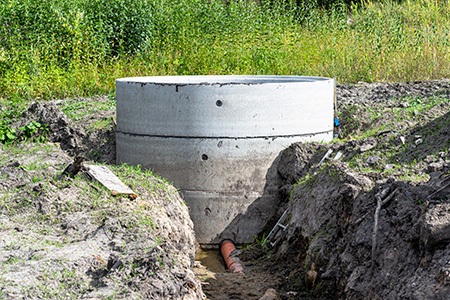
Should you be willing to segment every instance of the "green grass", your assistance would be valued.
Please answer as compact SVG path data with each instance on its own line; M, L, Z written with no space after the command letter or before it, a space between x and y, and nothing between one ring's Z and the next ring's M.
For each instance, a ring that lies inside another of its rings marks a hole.
M70 119L76 122L84 119L87 115L90 116L95 113L102 111L115 110L115 104L116 104L114 95L110 95L108 98L108 101L87 101L84 99L69 99L63 103L61 109L66 115Z
M388 0L348 6L334 5L327 9L305 4L297 6L294 1L247 1L239 0L226 2L219 0L206 1L200 0L136 0L130 1L118 0L30 1L6 0L0 9L0 97L14 102L35 98L45 99L110 93L114 91L116 78L127 76L214 74L277 74L308 75L334 77L340 82L375 81L401 81L450 77L450 43L448 37L450 26L449 3L428 0L393 2Z

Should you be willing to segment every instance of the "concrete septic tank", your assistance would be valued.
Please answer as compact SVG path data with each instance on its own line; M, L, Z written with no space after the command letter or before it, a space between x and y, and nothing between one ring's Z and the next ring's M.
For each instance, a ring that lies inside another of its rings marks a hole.
M203 245L219 244L224 239L231 239L238 243L252 242L254 237L263 227L275 211L277 203L278 176L274 163L280 152L292 143L300 141L331 141L333 134L333 110L335 83L333 79L316 77L286 76L165 76L161 77L144 77L124 78L116 80L117 116L116 142L118 163L139 164L154 171L169 180L178 188L189 207L198 242Z

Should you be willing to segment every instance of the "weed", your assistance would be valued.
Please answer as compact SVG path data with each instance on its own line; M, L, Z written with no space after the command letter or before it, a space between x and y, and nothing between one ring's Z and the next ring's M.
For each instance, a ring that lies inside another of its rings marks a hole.
M12 256L8 258L5 262L5 264L16 264L24 260L25 259L16 256Z
M290 192L290 196L289 199L291 200L295 198L294 196L298 188L305 188L309 191L317 182L318 178L317 174L313 173L307 173L306 175L298 179L298 180L294 185L294 186Z
M32 180L31 178L32 183L36 183L40 182L44 180L45 179L37 175L33 175Z
M35 142L46 142L47 138L48 130L47 126L43 125L42 125L38 122L32 120L26 125L19 128L20 132L21 132L20 137L21 135L22 140L29 140Z
M137 225L142 226L145 228L152 229L156 229L154 219L150 216L146 215L142 212L138 212L138 216Z
M21 167L27 171L27 172L40 170L44 170L48 168L49 164L45 162L33 161L26 164L23 164Z
M38 122L32 121L26 125L21 127L17 131L12 127L2 124L0 120L0 143L5 144L10 144L14 142L19 140L24 141L43 142L47 141L48 130L47 126L42 125Z
M42 241L42 245L45 246L53 246L59 248L61 248L65 246L65 243L59 241L47 239L45 239Z
M416 172L406 171L407 172L402 172L402 175L398 178L403 181L408 181L414 183L424 183L429 181L430 177L427 173L417 174Z
M74 270L64 266L62 262L54 261L51 268L44 268L37 284L28 288L28 289L22 292L26 295L32 295L44 299L77 299L79 296L88 291L89 287L89 283L79 279L79 274ZM53 283L50 286L49 283Z
M0 120L0 143L5 144L9 144L13 142L16 139L17 135L15 129L3 124L2 123Z
M253 238L253 242L250 244L248 244L241 248L243 250L248 250L252 249L256 247L258 248L260 247L266 252L268 252L269 248L269 247L267 244L266 238L268 233L266 232L263 233L258 235L255 235Z

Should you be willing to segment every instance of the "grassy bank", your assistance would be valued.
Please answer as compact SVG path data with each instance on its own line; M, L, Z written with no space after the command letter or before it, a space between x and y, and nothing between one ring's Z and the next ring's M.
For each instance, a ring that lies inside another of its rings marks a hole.
M105 3L99 0L50 1L6 0L0 7L0 98L22 101L34 98L56 98L76 95L81 96L114 92L116 77L152 75L230 74L284 74L334 77L340 82L375 81L404 81L450 77L450 21L449 4L435 2L431 0L375 3L368 2L350 7L339 5L329 9L325 9L287 4L280 5L261 1L261 5L248 1L232 1L226 5L223 1L179 0L156 1L152 0L112 0Z

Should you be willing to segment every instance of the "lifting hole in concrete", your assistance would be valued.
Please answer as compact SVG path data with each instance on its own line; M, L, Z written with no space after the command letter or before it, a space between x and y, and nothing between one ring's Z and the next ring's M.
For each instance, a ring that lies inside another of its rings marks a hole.
M202 160L204 161L208 160L208 156L206 154L202 154Z
M223 103L221 100L217 100L216 102L216 106L219 107L220 107L224 104Z
M204 209L204 211L206 216L209 216L211 212L211 209L207 207Z

